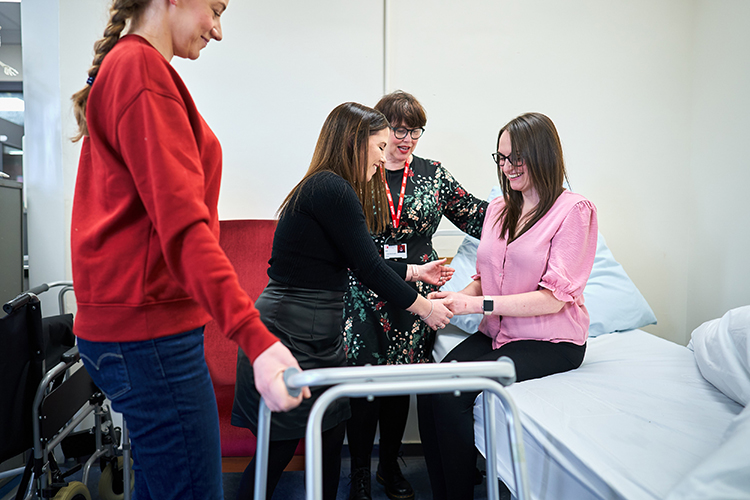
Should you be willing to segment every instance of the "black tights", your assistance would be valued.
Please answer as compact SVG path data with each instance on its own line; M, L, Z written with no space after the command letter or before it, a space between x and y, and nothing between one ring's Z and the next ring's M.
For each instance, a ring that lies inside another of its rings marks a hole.
M341 422L335 427L322 433L323 481L323 500L335 500L337 495L341 464L341 452L346 426L345 422ZM290 439L292 440L271 441L269 447L266 500L270 500L282 473L291 460L298 445L300 439ZM255 480L255 456L245 470L241 479L237 496L237 500L252 500Z
M398 457L409 412L410 396L400 396L377 397L370 403L366 398L350 398L351 411L352 415L347 424L347 437L350 454L352 471L358 468L370 467L372 450L377 426L380 425L379 460L385 466L395 463Z
M419 429L434 500L465 500L473 498L474 483L477 454L474 442L473 404L479 392L462 392L458 398L451 394L422 395L418 397ZM495 360L506 355L514 361L519 382L577 368L582 363L586 347L564 342L559 343L527 340L513 341L493 351L491 339L481 333L476 333L465 340L449 353L442 362ZM488 473L488 479L495 476Z

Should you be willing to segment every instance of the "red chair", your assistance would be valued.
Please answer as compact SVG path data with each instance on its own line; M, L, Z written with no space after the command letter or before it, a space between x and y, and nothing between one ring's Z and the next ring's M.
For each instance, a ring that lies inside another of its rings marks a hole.
M215 322L211 321L205 327L205 356L215 391L219 413L223 472L242 472L254 454L256 446L256 438L250 430L231 426L231 415L236 380L237 344L229 340L221 334ZM276 220L232 220L220 222L220 244L237 272L240 284L255 301L268 282L267 271L276 224ZM286 470L304 470L304 444L301 442L292 461Z

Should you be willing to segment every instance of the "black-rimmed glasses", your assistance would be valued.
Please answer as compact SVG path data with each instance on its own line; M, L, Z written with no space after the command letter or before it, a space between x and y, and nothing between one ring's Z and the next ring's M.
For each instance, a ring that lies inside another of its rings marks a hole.
M416 140L420 138L424 131L423 127L414 128L412 129L408 129L404 127L399 127L395 128L392 128L395 137L400 140L405 138L409 133L412 139Z
M512 158L513 155L505 156L497 152L491 155L493 159L497 166L501 168L505 165L506 161L509 161L512 166L518 167L523 165L523 158L519 157L515 157L515 162Z

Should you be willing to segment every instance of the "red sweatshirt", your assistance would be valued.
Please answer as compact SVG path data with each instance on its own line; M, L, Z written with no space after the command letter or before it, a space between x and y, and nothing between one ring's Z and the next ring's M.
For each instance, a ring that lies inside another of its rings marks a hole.
M277 340L265 327L246 292L240 286L233 268L219 245L218 201L222 161L221 144L201 117L185 85L168 61L142 37L132 35L123 37L105 58L89 95L87 111L89 137L84 138L78 170L72 216L72 266L78 309L74 327L76 335L91 341L138 341L157 338L195 329L214 318L225 335L238 343L252 361Z

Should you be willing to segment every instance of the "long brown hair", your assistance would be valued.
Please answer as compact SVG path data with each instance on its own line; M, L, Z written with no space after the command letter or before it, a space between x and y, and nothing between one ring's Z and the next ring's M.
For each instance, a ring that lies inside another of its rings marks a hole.
M78 125L78 132L71 140L75 142L88 135L86 115L87 102L91 87L104 58L115 45L126 26L127 22L139 16L152 0L114 0L110 8L110 19L104 31L103 37L94 44L94 58L88 73L88 80L86 85L72 96L74 114Z
M511 142L511 155L514 161L523 160L531 182L539 197L539 203L526 217L521 227L519 227L523 205L523 196L521 192L512 190L509 181L498 165L498 177L503 193L505 204L495 223L501 223L501 237L505 237L509 242L519 237L547 213L564 190L563 183L567 178L563 157L561 142L555 126L551 119L540 113L527 113L512 120L501 129L498 135L498 144L503 133L508 131Z
M369 140L371 135L390 126L383 113L355 102L347 102L336 107L327 117L322 127L308 171L301 180L287 196L277 212L282 217L289 211L294 209L300 189L314 174L325 171L333 172L348 181L354 189L362 205L370 232L377 233L384 231L388 223L388 212L382 178L376 174L368 183L366 175Z

